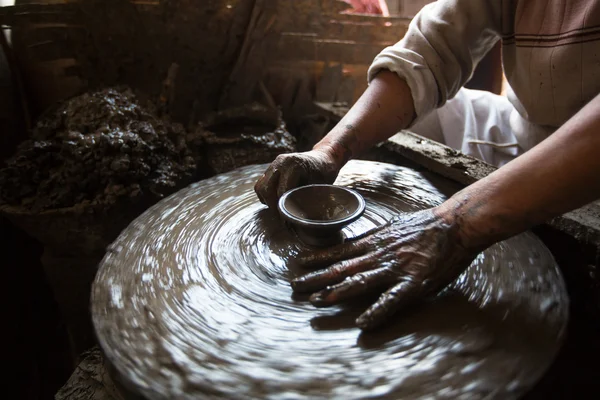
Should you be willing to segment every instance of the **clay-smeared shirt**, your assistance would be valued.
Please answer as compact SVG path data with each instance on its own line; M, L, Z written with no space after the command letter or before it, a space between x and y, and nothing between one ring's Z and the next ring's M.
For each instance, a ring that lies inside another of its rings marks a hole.
M390 69L406 80L412 92L418 119L432 110L445 104L470 78L476 65L498 40L502 40L503 66L509 84L508 97L515 108L510 123L520 145L527 150L545 138L569 119L588 102L600 92L600 0L440 0L424 7L411 23L405 36L399 43L384 50L376 57L369 71L369 81L380 69Z

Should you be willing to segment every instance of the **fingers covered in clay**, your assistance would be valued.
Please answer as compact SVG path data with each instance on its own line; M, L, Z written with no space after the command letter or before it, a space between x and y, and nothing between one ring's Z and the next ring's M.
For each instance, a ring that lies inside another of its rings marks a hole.
M346 279L340 283L332 286L313 294L310 298L310 302L317 307L323 307L338 304L356 297L386 289L394 281L390 279L389 270L383 269L374 270L358 273Z
M354 237L348 238L345 239L345 243L349 243L363 240L364 239L371 236L376 233L386 228L390 223L384 225L378 226L369 230L368 231Z
M278 198L284 195L287 191L300 186L301 181L306 174L302 168L295 167L293 168L288 168L283 170L280 176L276 193Z
M375 255L369 255L339 262L324 270L313 272L296 279L292 283L293 289L297 292L313 292L338 283L349 277L361 272L372 270L378 266L378 263Z
M337 262L357 257L366 253L371 248L371 242L367 239L361 239L337 245L331 248L323 249L302 254L296 260L299 265L308 269L316 269L322 267L329 266Z
M274 166L270 166L262 177L258 181L255 186L255 191L260 201L264 204L271 208L276 208L278 199L276 188L277 188L280 172L276 170Z
M465 249L457 235L458 227L454 224L442 219L430 210L413 213L402 214L380 229L372 231L356 240L327 249L320 250L299 259L301 265L313 267L330 266L323 270L310 273L294 280L292 286L295 292L313 293L310 300L315 306L322 307L340 303L367 294L387 291L355 322L363 329L371 329L379 326L391 318L401 309L422 297L433 295L456 279L475 257L477 252Z
M264 175L257 182L254 188L259 200L271 208L276 209L279 198L288 191L304 184L329 183L333 183L340 169L333 158L324 153L317 151L310 151L302 153L295 153L279 155L268 168Z

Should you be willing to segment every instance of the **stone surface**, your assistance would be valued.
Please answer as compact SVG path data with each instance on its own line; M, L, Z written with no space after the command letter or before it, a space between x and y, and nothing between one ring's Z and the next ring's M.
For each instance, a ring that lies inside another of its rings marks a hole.
M99 348L95 347L82 355L82 360L68 381L55 395L55 400L124 400L109 377L108 370L104 364L104 359Z

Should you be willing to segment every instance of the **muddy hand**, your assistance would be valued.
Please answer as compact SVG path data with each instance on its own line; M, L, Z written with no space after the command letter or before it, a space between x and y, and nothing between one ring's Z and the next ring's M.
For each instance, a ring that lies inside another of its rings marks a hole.
M293 281L292 286L294 291L313 293L309 300L316 306L321 307L337 304L354 297L370 293L383 293L375 303L355 321L361 329L371 329L381 325L400 309L423 297L436 293L452 282L470 265L477 253L466 249L461 244L459 230L456 224L450 223L440 217L431 209L419 212L400 215L386 225L351 241L333 248L321 250L299 260L301 264L307 267L315 267L330 266L326 269L310 273Z
M263 204L267 204L271 208L276 209L278 199L287 191L297 187L309 184L326 183L334 183L340 168L331 156L324 152L316 150L312 150L304 153L297 153L285 154L278 156L268 168L264 175L259 179L255 185L255 191L260 200Z

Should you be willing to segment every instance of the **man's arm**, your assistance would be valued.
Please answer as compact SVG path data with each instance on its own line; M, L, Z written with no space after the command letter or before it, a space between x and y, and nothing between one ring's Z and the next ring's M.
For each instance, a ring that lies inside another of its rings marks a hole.
M447 218L459 218L470 241L477 246L488 245L600 198L600 97L596 97L578 113L546 140L531 150L484 179L470 186L449 199L439 211ZM410 90L405 82L395 74L388 71L381 71L358 102L340 122L314 149L330 153L341 166L349 159L410 125L414 117L414 109Z
M384 50L377 56L369 71L370 86L339 124L310 152L281 155L271 165L255 186L256 193L261 201L273 208L277 206L278 198L288 190L303 184L322 183L332 183L343 165L351 158L356 156L373 145L386 139L442 105L450 98L468 81L477 63L497 41L501 23L502 1L464 0L439 0L424 7L411 23L406 35L399 43Z
M475 67L499 39L501 25L502 3L495 1L467 0L440 0L424 7L412 21L404 38L398 43L383 50L375 59L369 70L370 86L339 124L314 149L332 151L341 167L347 160L409 126L453 97L472 75Z
M441 205L429 210L400 215L388 224L361 238L336 247L312 253L301 259L301 263L311 267L330 266L325 269L310 273L291 282L295 291L313 293L309 300L316 306L327 306L343 302L353 297L373 292L384 292L374 304L356 320L361 329L372 329L384 323L395 313L422 298L434 294L452 282L467 268L478 253L494 243L519 233L550 218L586 204L600 197L600 94L585 107L549 138L524 155L512 161L492 174L459 192Z
M327 136L314 146L314 150L329 154L340 168L349 160L390 137L410 125L415 117L414 107L410 89L406 82L390 71L381 71L374 79L358 101Z
M547 139L533 149L481 180L458 193L439 207L437 212L446 219L458 222L461 228L465 246L476 248L486 247L493 243L516 234L556 216L582 206L600 197L600 94Z
M285 154L278 156L255 185L255 190L260 200L275 210L279 198L287 191L301 185L320 183L333 183L339 171L350 158L355 157L372 146L388 138L410 124L414 117L414 108L410 90L406 82L390 71L381 71L374 79L358 101L330 133L315 146L311 152Z

